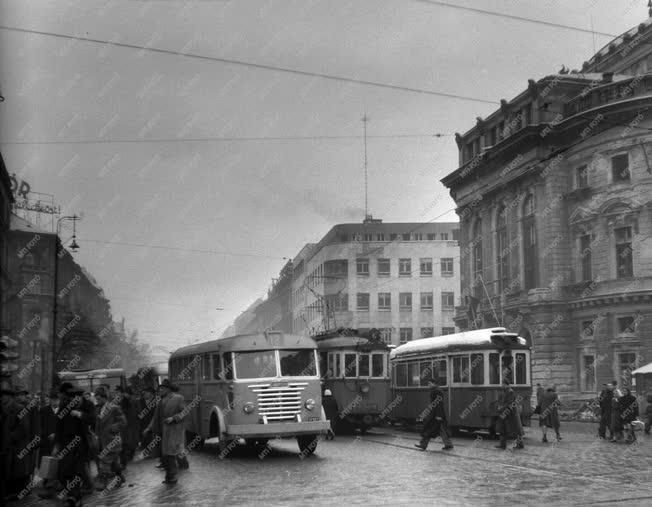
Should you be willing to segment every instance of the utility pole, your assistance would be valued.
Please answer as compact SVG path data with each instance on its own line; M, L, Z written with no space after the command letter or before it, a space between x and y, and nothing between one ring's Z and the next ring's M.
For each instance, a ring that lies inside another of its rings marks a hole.
M369 218L368 217L368 179L367 156L367 123L369 119L365 112L361 120L363 122L364 142L364 175L365 197L365 219Z

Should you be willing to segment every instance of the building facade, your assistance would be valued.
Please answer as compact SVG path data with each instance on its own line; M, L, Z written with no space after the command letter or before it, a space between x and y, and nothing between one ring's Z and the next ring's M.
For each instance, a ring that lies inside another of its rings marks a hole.
M475 126L456 138L459 150L459 167L442 180L455 200L460 221L462 306L456 308L455 321L463 329L501 324L521 332L533 345L533 383L554 384L570 398L593 397L603 383L616 379L623 385L631 382L630 371L652 359L652 120L646 112L652 104L652 44L642 42L652 37L650 20L612 41L583 66L582 72L574 71L529 81L526 89L511 101L502 100L500 108L485 119L477 118Z
M6 324L7 319L6 310L6 295L10 285L10 280L8 268L8 240L10 224L10 212L13 199L10 180L1 153L0 156L0 335L5 335L7 331Z
M368 219L360 224L340 224L335 226L316 244L306 245L293 260L293 272L291 302L293 333L312 335L324 330L345 327L363 330L378 329L386 343L398 344L422 337L456 332L453 314L460 288L459 270L458 223L383 223L379 220Z

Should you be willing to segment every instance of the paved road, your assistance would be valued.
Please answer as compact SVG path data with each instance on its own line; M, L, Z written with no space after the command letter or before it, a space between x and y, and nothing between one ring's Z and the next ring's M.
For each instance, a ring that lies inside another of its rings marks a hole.
M439 441L432 442L426 453L413 448L418 439L417 434L390 428L382 428L361 436L339 436L332 442L321 441L314 456L301 459L295 441L273 441L268 455L238 447L224 459L219 459L214 445L191 454L191 470L180 473L178 485L172 487L161 484L164 475L154 468L155 462L149 460L130 464L127 474L128 484L103 496L96 494L86 500L86 505L175 505L354 505L463 504L486 505L520 504L529 505L610 505L624 503L631 505L652 505L652 437L641 435L637 444L615 444L593 438L595 425L568 422L564 427L562 443L541 444L538 428L527 428L526 450L503 450L494 448L496 441L464 436L454 438L455 450L442 452ZM27 505L45 506L52 503L31 498Z

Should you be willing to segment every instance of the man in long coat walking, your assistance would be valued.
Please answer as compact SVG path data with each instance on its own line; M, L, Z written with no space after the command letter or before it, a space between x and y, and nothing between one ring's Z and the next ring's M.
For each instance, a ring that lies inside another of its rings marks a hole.
M520 418L519 407L521 402L511 387L509 382L505 380L503 383L503 391L498 403L498 411L497 430L500 434L500 444L495 447L506 449L506 444L507 438L515 436L516 440L515 449L524 449L523 438L523 431Z
M421 435L422 437L420 443L414 445L422 450L426 449L431 438L441 437L444 444L443 450L453 449L453 445L450 439L448 431L446 414L444 404L444 395L435 380L429 380L429 386L431 387L430 398L430 403L426 410L427 414L424 419L424 425Z
M183 420L186 414L183 395L173 392L175 386L165 379L159 388L161 399L157 406L152 420L146 429L146 433L153 432L161 437L161 448L162 458L166 473L164 484L173 485L177 483L178 467L176 457L184 452L185 436L185 431Z
M121 434L127 425L127 421L120 407L109 400L109 394L104 387L98 387L94 393L97 401L96 414L96 427L99 444L99 466L98 475L95 486L98 491L106 489L116 477L118 481L116 487L125 482L122 472L123 468L120 461L123 443Z

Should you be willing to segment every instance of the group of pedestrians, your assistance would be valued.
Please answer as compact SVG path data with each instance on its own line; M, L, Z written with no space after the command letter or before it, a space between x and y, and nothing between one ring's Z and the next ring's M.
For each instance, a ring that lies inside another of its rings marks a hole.
M68 505L79 505L84 494L121 486L125 481L124 472L140 446L144 457L161 458L161 467L166 471L165 484L175 484L178 466L189 467L184 453L185 435L182 421L185 414L183 397L174 392L175 386L164 380L158 395L153 388L146 388L137 397L130 387L112 389L107 385L98 386L92 393L66 381L45 396L31 395L21 386L0 389L1 406L0 477L1 491L0 504L11 499L23 500L34 489L44 498L58 498ZM98 473L94 479L91 474L91 463L96 463ZM37 469L44 476L42 484L38 485ZM42 466L45 457L50 457Z
M639 409L636 397L631 393L630 389L626 387L621 390L618 387L617 380L607 384L603 384L603 388L598 398L598 402L600 409L600 421L598 431L598 437L615 442L623 441L630 443L636 441L635 429L633 423L639 416ZM646 424L646 433L649 433L652 416L652 405L648 403L647 411L650 412ZM650 396L648 394L648 401L652 401Z

